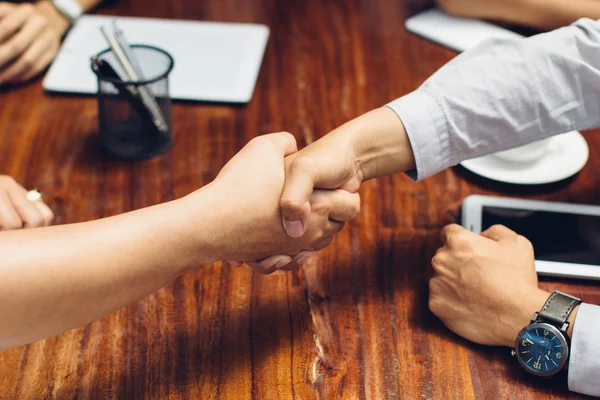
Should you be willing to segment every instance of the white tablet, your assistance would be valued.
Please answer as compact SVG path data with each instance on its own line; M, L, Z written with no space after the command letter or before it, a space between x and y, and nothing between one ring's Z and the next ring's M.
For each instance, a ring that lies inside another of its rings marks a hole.
M536 270L541 275L574 278L600 280L600 206L583 205L564 203L473 195L464 200L462 210L462 225L473 232L479 233L496 224L504 225L530 240L534 246Z
M102 50L108 47L99 29L103 25L109 25L116 20L130 44L143 44L152 45L166 50L173 56L175 63L174 68L170 76L170 94L173 99L180 100L245 103L251 99L269 36L269 29L264 25L240 23L224 23L89 15L85 15L79 19L67 35L60 51L44 79L43 86L45 90L53 92L88 94L95 94L97 90L97 80L90 67L90 58Z
M509 30L481 20L451 16L438 9L434 8L416 15L406 20L405 25L408 31L424 37L435 42L460 52L464 51L478 44L482 41L489 38L521 38L522 36Z

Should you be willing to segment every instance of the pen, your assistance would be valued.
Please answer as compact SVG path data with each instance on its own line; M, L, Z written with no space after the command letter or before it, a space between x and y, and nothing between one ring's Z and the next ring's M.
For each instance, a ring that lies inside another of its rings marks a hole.
M168 127L156 102L152 96L145 87L139 86L137 89L140 98L145 108L147 108L150 115L155 126L160 132L167 133L168 131ZM108 32L107 28L103 26L100 29L116 57L127 75L131 81L136 82L140 80L136 73L134 68L119 44L112 35Z
M134 70L140 80L144 80L143 72L137 58L133 53L125 37L123 32L118 25L116 20L113 20L113 26L114 36L117 41L124 51L126 56L130 60Z
M148 110L141 101L135 89L132 85L120 84L115 84L115 86L121 95L127 99L131 105L142 117L148 119L152 125L153 123L152 117L149 113ZM91 61L92 67L100 76L123 82L122 79L119 75L113 68L108 61L99 59L94 56Z

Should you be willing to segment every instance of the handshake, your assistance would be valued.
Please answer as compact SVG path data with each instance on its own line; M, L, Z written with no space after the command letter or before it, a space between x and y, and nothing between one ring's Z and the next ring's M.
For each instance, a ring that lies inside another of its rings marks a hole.
M416 168L414 155L402 123L391 109L383 107L365 114L341 126L298 152L294 136L288 133L275 133L255 138L228 162L213 182L183 199L188 210L196 210L189 220L198 220L196 229L212 229L210 248L217 250L208 260L227 260L238 267L244 262L263 273L292 268L304 262L317 251L329 245L334 235L342 230L346 221L354 219L360 211L360 199L357 193L362 181Z
M212 210L210 220L216 225L214 248L219 248L215 259L228 260L233 265L240 266L244 262L263 273L290 269L305 262L314 252L324 248L332 242L334 235L343 229L345 222L355 218L360 210L360 200L357 190L364 177L352 148L341 141L332 141L327 137L299 151L294 136L289 133L281 132L260 136L252 140L235 156L228 162L213 182L182 200L190 203L209 204ZM199 211L198 215L206 215L206 212Z
M213 182L181 199L134 213L160 228L160 232L153 229L147 233L153 238L170 231L173 242L170 248L178 254L176 262L190 267L227 259L231 264L239 266L244 262L263 273L292 268L303 263L317 251L330 244L334 235L343 229L345 222L355 218L360 210L359 186L364 180L414 168L413 154L402 124L394 112L387 108L379 108L343 125L299 152L294 136L289 133L277 133L260 136L251 141L225 165ZM0 206L0 231L49 225L53 218L52 211L40 200L32 202L26 199L27 191L7 177L0 178ZM129 217L124 216L119 227L110 227L117 233L128 229Z

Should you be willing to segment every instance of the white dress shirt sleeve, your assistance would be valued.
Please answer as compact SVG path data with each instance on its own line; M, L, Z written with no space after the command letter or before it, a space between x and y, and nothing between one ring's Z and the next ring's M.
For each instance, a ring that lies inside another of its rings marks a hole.
M569 362L568 379L569 389L572 391L596 397L600 396L600 307L583 303L579 308L573 327L573 335L571 343L571 353Z
M416 167L416 179L423 179L464 160L525 144L564 132L600 126L600 22L582 19L570 26L524 39L489 39L458 56L433 75L417 90L388 104L403 122L415 155Z

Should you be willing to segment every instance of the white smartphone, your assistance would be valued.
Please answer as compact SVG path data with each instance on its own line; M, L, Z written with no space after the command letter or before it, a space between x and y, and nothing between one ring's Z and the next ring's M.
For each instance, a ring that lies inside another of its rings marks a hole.
M581 205L575 204L473 195L464 200L462 208L462 226L474 232L479 233L496 224L504 225L530 240L533 244L536 258L535 264L538 274L551 276L600 280L600 206Z

